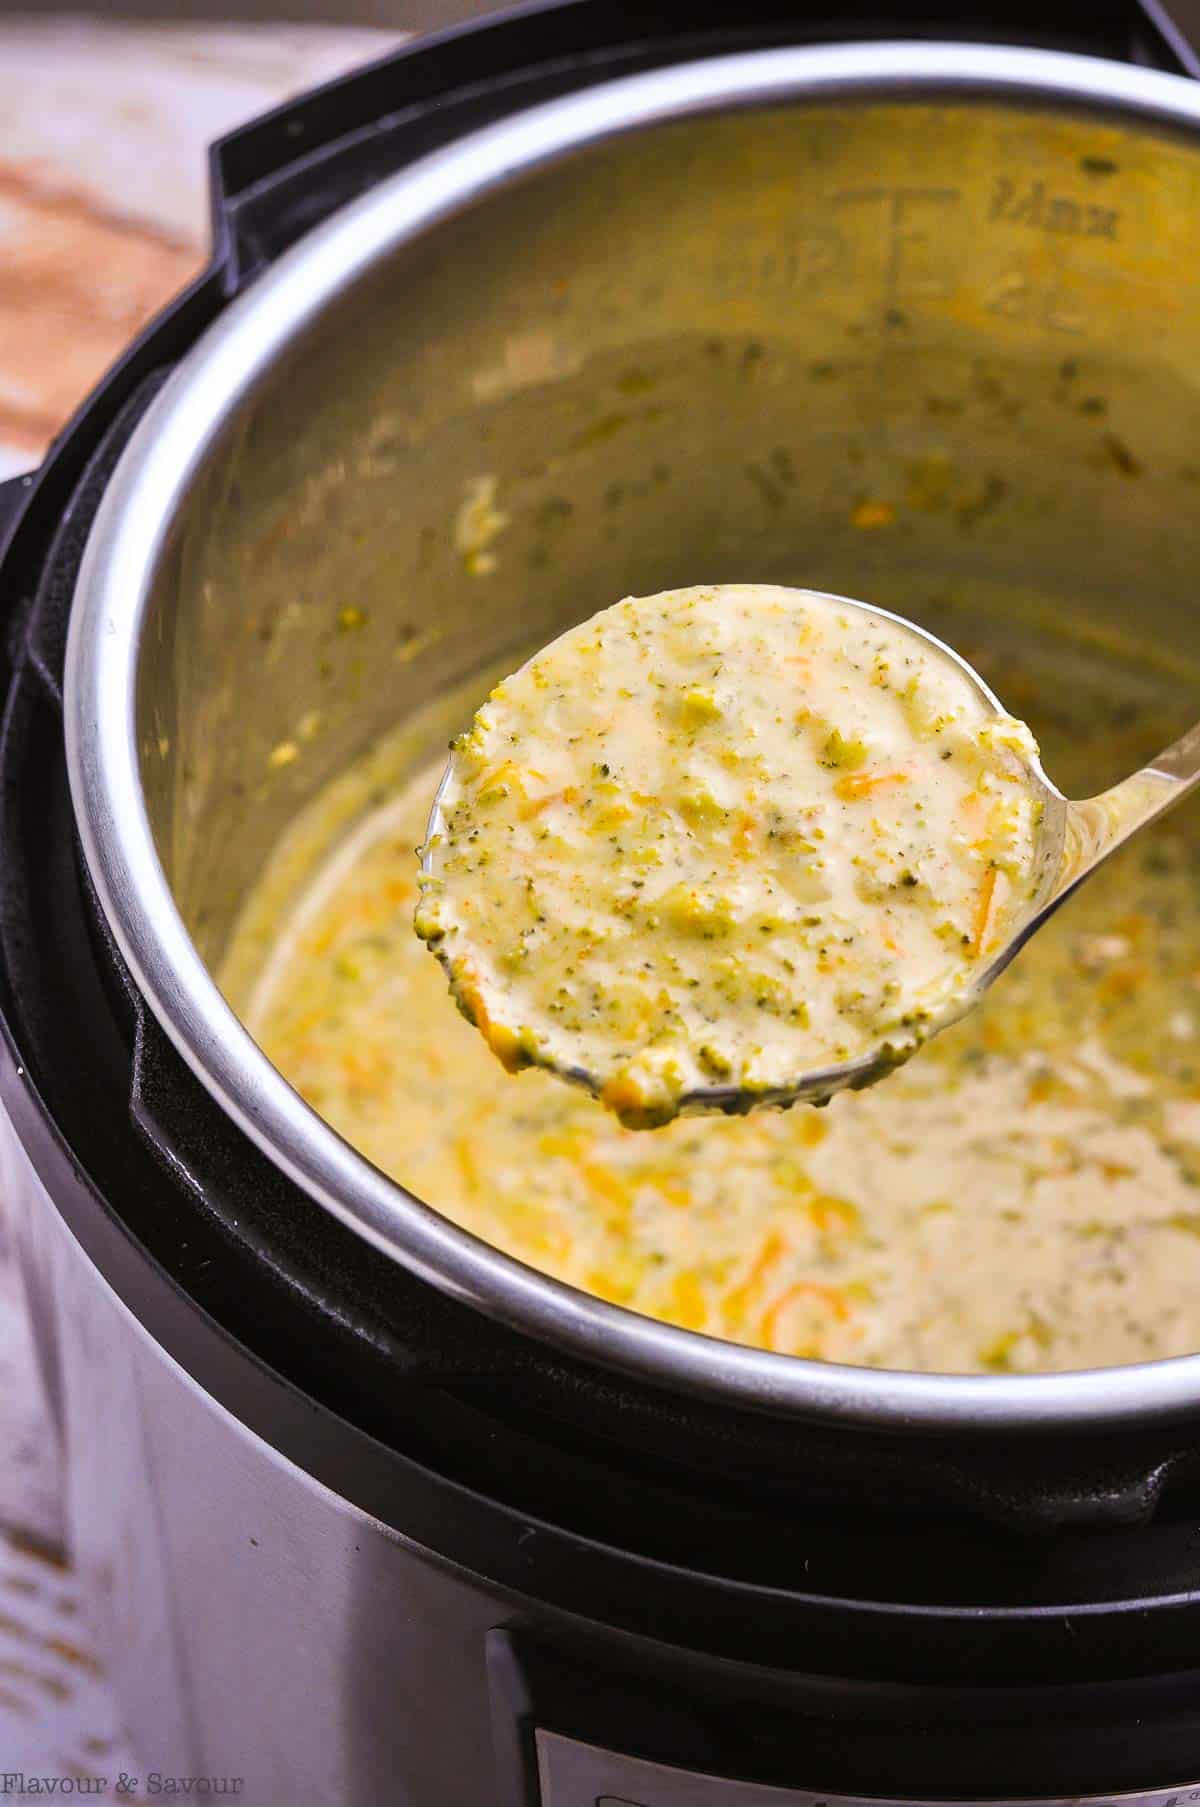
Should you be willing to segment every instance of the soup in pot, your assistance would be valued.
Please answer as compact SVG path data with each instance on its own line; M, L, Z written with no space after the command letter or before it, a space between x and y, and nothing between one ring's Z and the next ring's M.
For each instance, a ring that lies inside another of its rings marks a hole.
M1136 837L1045 928L979 1007L874 1090L838 1095L827 1108L676 1120L652 1132L625 1129L591 1097L537 1070L507 1075L453 1006L444 974L412 931L420 844L450 729L462 726L486 688L487 674L456 697L442 698L333 786L295 823L247 904L224 967L223 988L271 1059L315 1109L376 1165L455 1222L522 1261L614 1303L712 1336L819 1360L942 1372L1059 1370L1172 1356L1200 1350L1200 836L1189 808ZM1030 630L1027 642L974 646L964 631L955 642L1008 702L1034 721L1057 779L1079 795L1134 767L1192 720L1194 690L1184 679L1066 640L1056 661L1048 635Z

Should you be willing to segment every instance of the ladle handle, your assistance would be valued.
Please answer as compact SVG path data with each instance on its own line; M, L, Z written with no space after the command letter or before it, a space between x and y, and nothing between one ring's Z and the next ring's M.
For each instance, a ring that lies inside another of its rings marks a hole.
M1060 881L1055 897L1056 902L1141 828L1179 803L1200 785L1200 726L1199 722L1139 771L1095 797L1067 804L1064 850Z

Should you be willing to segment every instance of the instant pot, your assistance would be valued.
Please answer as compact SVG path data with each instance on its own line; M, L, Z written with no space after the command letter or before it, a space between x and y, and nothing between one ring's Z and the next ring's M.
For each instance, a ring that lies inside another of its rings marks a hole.
M261 1056L213 982L241 902L288 822L333 776L421 703L619 595L704 579L806 582L912 612L952 585L1000 618L1029 596L1100 633L1117 623L1185 656L1200 646L1200 93L1153 9L1103 4L1056 27L1041 8L839 7L836 20L769 0L620 9L577 0L429 40L247 127L213 152L214 261L109 375L34 475L5 486L0 821L1 1160L46 1393L66 1458L69 1534L135 1745L149 1768L228 1781L265 1805L367 1801L421 1807L859 1807L868 1802L1200 1801L1200 1356L1087 1375L914 1376L813 1364L708 1340L581 1295L487 1248L389 1181L324 1126ZM976 502L920 512L891 538L853 528L855 492L950 443ZM508 519L494 570L463 559L456 511L483 478Z

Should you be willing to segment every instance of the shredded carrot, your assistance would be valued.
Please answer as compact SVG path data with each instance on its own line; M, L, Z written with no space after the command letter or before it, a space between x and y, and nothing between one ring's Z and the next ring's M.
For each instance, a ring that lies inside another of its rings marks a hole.
M636 1083L625 1073L618 1072L613 1078L606 1082L600 1093L601 1101L624 1121L636 1117L644 1102Z
M856 801L869 797L883 789L910 781L908 773L900 771L876 774L866 773L849 774L837 780L834 786L835 793L842 801Z
M761 1282L775 1262L785 1251L786 1244L782 1236L776 1231L770 1231L766 1237L744 1283L747 1288L755 1286Z
M498 765L479 775L475 783L476 791L483 791L498 782L507 781L509 777L517 774L519 769L516 762L511 759L501 761Z
M523 804L518 813L522 819L531 818L555 802L561 801L571 804L578 794L574 786L557 791L548 792Z
M473 968L464 966L458 981L457 992L472 1021L507 1071L516 1073L524 1063L518 1037L510 1028L491 1019L487 1009L477 975Z
M727 1329L736 1331L743 1325L753 1297L775 1263L786 1251L787 1245L783 1237L773 1229L766 1236L743 1282L731 1291L723 1301L722 1314Z
M971 952L976 956L981 953L985 934L993 902L997 879L997 871L994 866L988 868L981 882L976 905Z
M851 1309L844 1294L839 1288L815 1282L797 1282L787 1288L764 1313L760 1325L760 1341L768 1348L775 1348L775 1335L780 1315L798 1298L805 1296L815 1297L825 1304L838 1322L847 1322Z
M459 978L458 990L462 1002L470 1013L471 1019L486 1037L490 1021L474 969L464 963Z

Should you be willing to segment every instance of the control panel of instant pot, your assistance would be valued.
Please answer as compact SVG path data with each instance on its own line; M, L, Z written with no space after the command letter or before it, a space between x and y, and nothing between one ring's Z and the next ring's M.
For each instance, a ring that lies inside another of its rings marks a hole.
M762 1785L689 1772L602 1749L543 1729L536 1731L536 1744L542 1807L920 1807L919 1803ZM951 1801L939 1802L939 1807L1180 1807L1200 1802L1200 1783L1142 1792L1032 1799Z

